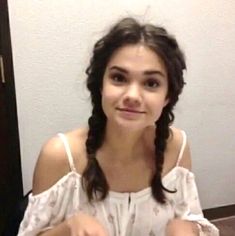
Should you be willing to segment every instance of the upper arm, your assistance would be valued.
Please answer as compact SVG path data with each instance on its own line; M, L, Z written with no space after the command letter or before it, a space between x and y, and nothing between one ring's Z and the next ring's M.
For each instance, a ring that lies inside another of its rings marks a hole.
M35 167L33 181L33 194L37 194L42 192L46 190L56 183L60 178L69 172L69 166L65 150L63 144L61 140L58 136L52 138L44 144L41 150Z

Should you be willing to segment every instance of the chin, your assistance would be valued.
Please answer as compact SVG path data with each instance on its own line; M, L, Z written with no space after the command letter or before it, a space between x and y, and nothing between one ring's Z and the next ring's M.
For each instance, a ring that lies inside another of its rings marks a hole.
M148 125L146 122L134 120L120 120L116 122L116 123L119 128L120 129L124 129L124 131L128 132L133 131L137 131L145 129Z

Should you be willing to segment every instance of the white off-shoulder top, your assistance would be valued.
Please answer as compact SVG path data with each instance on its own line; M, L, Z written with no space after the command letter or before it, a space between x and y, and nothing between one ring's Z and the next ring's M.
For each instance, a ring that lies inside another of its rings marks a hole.
M188 170L179 166L186 143L186 134L182 130L183 140L177 163L175 167L163 177L162 181L164 186L168 189L178 191L175 193L166 193L167 201L165 205L159 204L153 197L151 193L151 188L149 187L138 192L122 193L110 191L105 200L96 202L92 204L89 203L86 194L81 185L81 176L76 170L67 138L63 133L59 135L65 147L71 171L61 178L51 187L48 190L36 195L29 194L29 202L19 229L18 236L33 236L41 232L51 228L68 218L78 211L82 211L95 217L105 226L110 236L164 236L166 225L169 220L177 217L186 220L197 222L200 229L200 235L207 236L218 236L219 232L217 228L206 219L203 216L199 200L194 174Z

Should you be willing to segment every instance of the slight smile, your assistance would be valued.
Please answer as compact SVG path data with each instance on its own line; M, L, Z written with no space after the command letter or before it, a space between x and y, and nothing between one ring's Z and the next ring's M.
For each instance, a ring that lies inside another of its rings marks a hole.
M134 113L144 113L146 112L140 111L139 111L127 108L117 108L117 110L122 111Z

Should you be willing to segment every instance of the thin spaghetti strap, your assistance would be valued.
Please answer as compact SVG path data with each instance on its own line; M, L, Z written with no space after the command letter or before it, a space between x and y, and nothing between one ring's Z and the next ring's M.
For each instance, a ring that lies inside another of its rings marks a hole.
M178 157L177 161L176 166L178 166L182 158L183 154L186 144L187 139L186 134L182 129L181 131L183 139L180 151Z
M76 168L75 167L73 158L71 152L68 141L66 137L63 133L58 133L58 135L61 139L64 145L65 149L68 159L70 168L72 171L76 171Z

